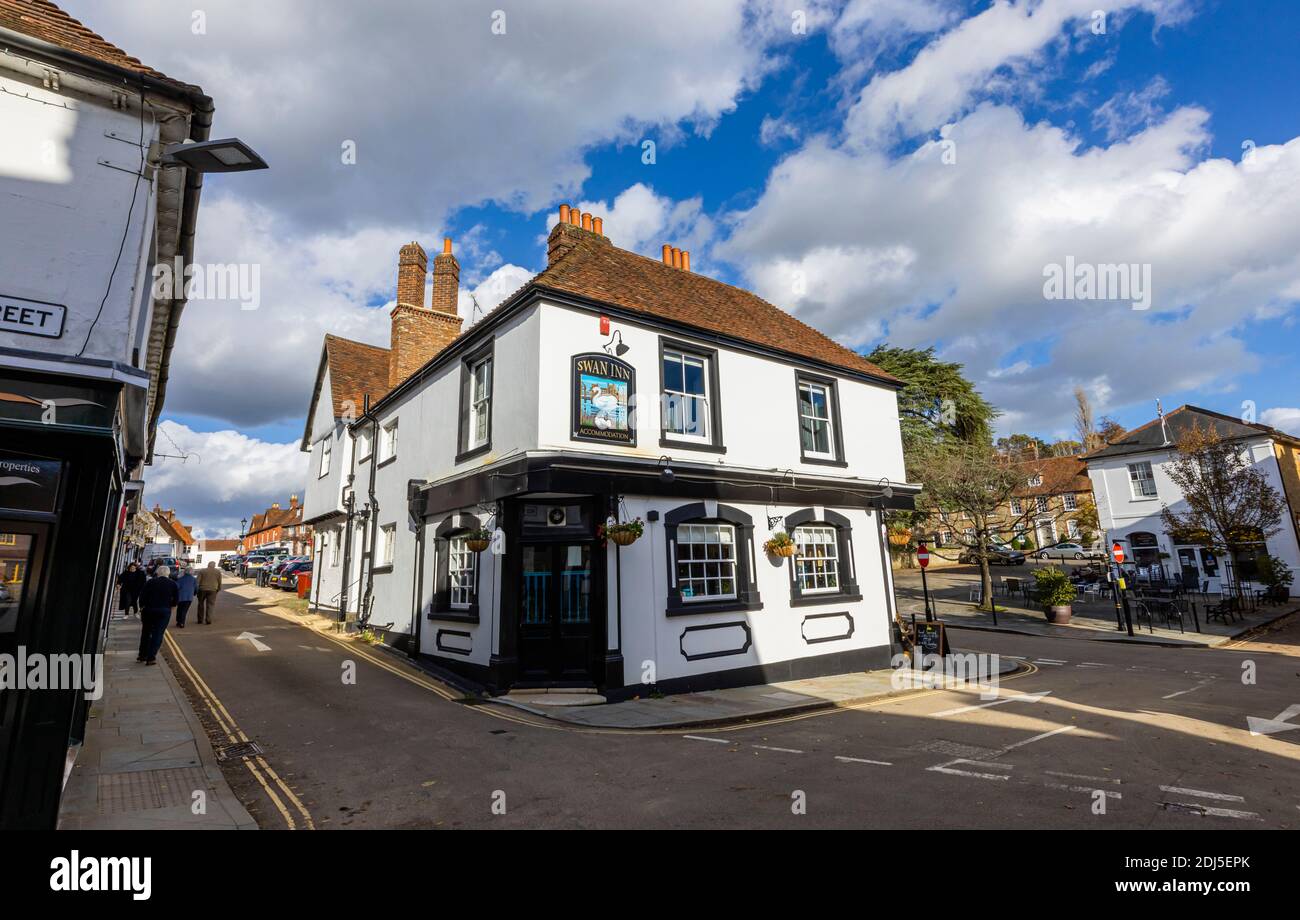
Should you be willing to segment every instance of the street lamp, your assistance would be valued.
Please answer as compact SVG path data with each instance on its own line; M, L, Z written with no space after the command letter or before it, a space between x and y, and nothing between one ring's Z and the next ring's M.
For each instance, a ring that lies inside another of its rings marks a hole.
M234 172L267 169L268 165L253 149L237 137L199 142L187 141L163 147L157 164L162 167L183 166L200 173Z

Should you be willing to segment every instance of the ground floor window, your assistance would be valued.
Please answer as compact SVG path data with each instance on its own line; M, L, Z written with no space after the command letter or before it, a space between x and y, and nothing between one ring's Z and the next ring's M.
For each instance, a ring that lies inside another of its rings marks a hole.
M450 606L454 609L469 609L474 589L478 553L469 548L467 537L462 535L451 538L448 542L448 581Z
M677 575L679 588L684 601L695 602L706 600L732 599L736 597L736 535L734 526L724 523L704 523L700 524L683 524L678 527Z
M827 526L802 526L795 528L793 536L796 545L795 568L795 577L800 593L818 593L839 590L838 537L835 528Z

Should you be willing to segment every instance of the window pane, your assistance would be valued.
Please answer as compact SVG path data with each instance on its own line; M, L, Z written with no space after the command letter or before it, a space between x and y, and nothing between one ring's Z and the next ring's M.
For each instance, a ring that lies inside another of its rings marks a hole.
M734 527L726 524L695 524L680 524L677 534L677 564L678 587L683 599L694 600L735 596Z
M683 391L683 373L680 355L666 351L664 358L663 373L665 390L679 392Z
M701 395L706 394L705 383L705 362L699 358L688 356L683 360L684 368L683 372L684 383L681 389L687 393Z

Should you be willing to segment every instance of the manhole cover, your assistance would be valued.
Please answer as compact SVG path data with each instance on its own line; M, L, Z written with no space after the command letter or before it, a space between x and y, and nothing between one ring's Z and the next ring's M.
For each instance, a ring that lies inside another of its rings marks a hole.
M943 740L935 740L914 745L911 749L929 753L974 760L982 760L1001 753L1000 749L992 749L969 745Z
M134 771L99 775L97 797L98 812L104 815L117 814L171 807L190 805L194 791L210 789L210 785L202 769L197 767L186 767L146 771Z
M239 760L260 755L264 752L254 741L221 745L214 748L218 761Z

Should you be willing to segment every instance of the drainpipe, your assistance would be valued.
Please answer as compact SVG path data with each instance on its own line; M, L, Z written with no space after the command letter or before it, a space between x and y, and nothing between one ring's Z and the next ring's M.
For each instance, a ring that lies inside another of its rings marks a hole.
M375 491L379 444L378 418L371 413L369 394L364 397L362 421L371 420L371 454L369 462L370 470L368 486L368 520L369 564L366 570L366 582L358 612L358 624L363 627L368 623L372 601L373 573L377 532L378 508Z
M408 655L413 660L418 658L421 640L422 622L422 591L425 556L425 536L424 517L415 510L423 481L411 479L408 483L408 514L416 520L415 547L416 563L413 567L414 571L412 614L412 643Z
M342 583L339 598L339 622L346 622L350 571L351 551L355 510L355 497L352 487L355 474L349 473L347 483L348 493L345 502L346 519L345 519L343 556Z

